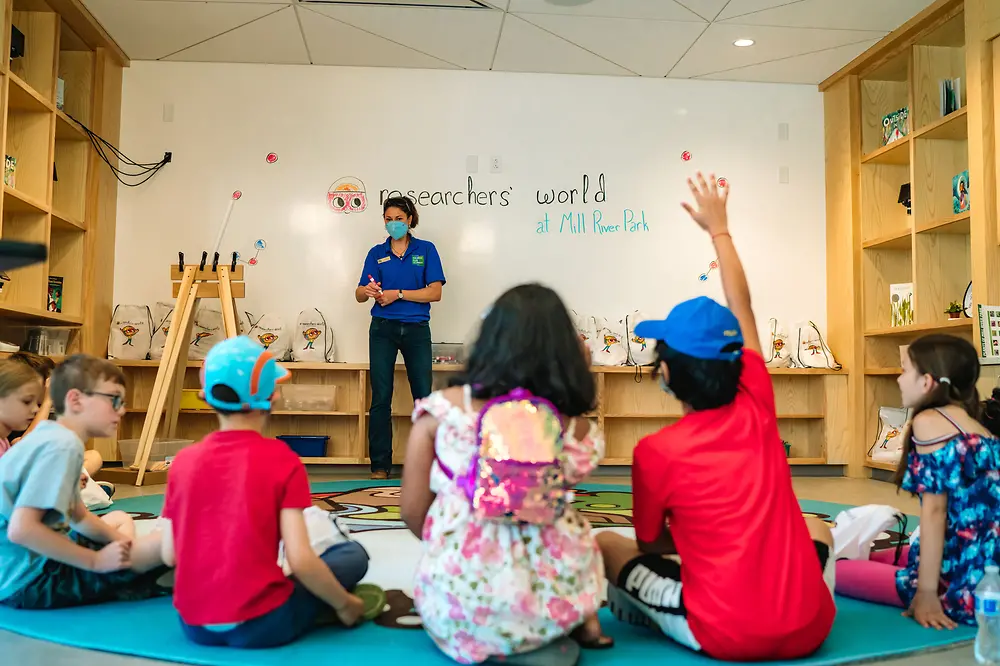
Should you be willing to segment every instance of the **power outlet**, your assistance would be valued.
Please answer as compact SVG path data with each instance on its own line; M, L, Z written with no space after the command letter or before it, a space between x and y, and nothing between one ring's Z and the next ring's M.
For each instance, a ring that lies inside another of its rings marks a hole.
M491 173L496 174L500 174L502 171L502 164L500 156L495 156L491 157L490 164L490 169Z

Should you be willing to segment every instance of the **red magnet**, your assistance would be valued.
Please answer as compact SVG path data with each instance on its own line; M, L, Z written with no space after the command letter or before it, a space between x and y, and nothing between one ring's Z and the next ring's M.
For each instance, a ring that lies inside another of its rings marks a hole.
M258 261L256 257L253 257L248 260L248 264L252 266L257 264Z
M723 177L720 177L717 182L719 187L726 187L728 183L727 179Z
M271 152L267 154L266 158L266 162L269 164L273 164L277 162L278 161L278 157L276 153Z
M717 261L711 261L709 267L711 269L716 269L718 268L718 264Z
M234 200L238 200L241 198L242 194L241 190L237 190L233 192L232 199Z
M692 156L692 154L688 151L683 151L681 155L681 159L685 161L690 161Z

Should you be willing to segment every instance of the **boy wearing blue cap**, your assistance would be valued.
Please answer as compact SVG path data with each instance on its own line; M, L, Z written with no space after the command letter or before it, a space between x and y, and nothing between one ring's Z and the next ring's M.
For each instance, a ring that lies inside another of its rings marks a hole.
M637 541L610 532L597 535L607 571L609 604L617 618L657 627L678 643L718 659L736 661L794 659L813 653L830 633L835 613L832 590L831 534L822 521L806 522L793 492L790 471L778 431L773 387L763 358L745 275L728 229L726 206L729 187L718 188L713 175L708 184L699 172L696 182L688 181L698 207L682 206L713 239L729 309L704 296L678 304L665 320L641 322L635 334L656 341L658 358L654 373L663 389L683 404L684 416L676 423L640 440L633 454L633 518Z
M263 436L276 386L290 376L263 347L243 335L215 344L205 359L201 377L205 401L218 413L220 429L177 455L170 468L163 517L170 523L164 530L163 559L175 567L174 601L186 637L202 645L257 648L287 644L311 629L326 605L333 608L342 623L349 626L359 621L364 611L363 601L350 592L367 572L368 556L359 544L349 541L333 546L320 557L312 549L303 511L313 505L305 466L284 442ZM278 563L279 545L283 540L285 557L295 579L287 579Z

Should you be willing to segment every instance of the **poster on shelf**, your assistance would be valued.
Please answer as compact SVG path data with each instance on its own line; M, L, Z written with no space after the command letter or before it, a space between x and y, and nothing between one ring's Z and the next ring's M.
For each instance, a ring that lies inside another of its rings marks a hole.
M985 359L1000 360L1000 306L990 306L979 304L978 309L981 349L981 356Z

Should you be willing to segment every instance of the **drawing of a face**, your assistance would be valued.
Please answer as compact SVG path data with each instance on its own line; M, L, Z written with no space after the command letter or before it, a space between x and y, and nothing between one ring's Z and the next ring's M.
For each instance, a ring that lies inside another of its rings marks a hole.
M258 335L258 340L266 349L278 339L278 336L272 333L266 333Z
M120 329L123 335L130 341L139 331L139 329L135 327L130 325L126 325Z
M321 334L320 330L314 327L313 327L303 331L303 335L307 341L312 342L316 340Z
M358 178L346 177L340 179L333 184L328 192L328 203L334 212L348 214L354 212L363 212L367 206L367 201L364 184Z

